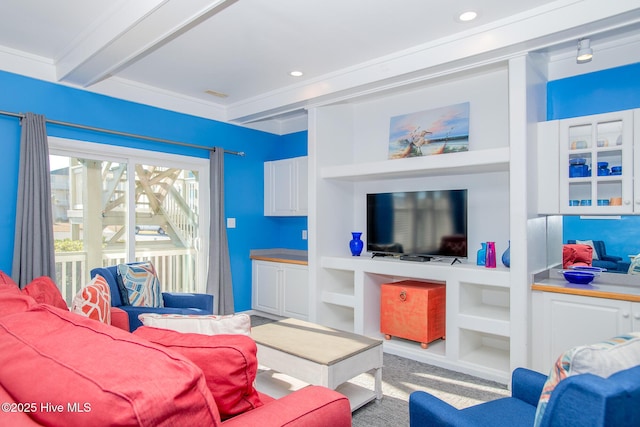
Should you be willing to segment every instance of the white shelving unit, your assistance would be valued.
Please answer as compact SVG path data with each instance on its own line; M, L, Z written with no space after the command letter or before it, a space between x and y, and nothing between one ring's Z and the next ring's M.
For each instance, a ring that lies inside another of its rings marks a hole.
M323 257L321 265L324 270L343 273L343 287L322 291L321 298L322 304L353 310L355 316L361 319L361 326L352 328L365 335L380 337L380 284L406 279L445 282L447 295L447 340L430 344L427 349L421 349L417 343L395 338L384 342L385 351L406 356L426 362L460 369L460 365L454 365L448 362L457 359L464 361L464 370L475 375L487 376L497 381L504 381L509 369L509 321L510 315L509 270L503 267L489 269L469 264L451 266L450 261L419 263L406 262L395 259L381 259L342 257ZM352 326L341 323L331 323L331 326L343 329ZM487 372L487 366L491 367L491 372ZM328 322L337 320L332 318Z
M510 121L510 116L525 109L524 105L515 107L509 102L510 92L517 91L510 76L510 63L504 63L501 67L494 65L471 75L455 76L406 91L388 93L309 109L309 169L310 173L309 256L311 304L310 319L327 326L380 338L380 284L407 279L444 282L446 286L446 339L433 342L425 350L417 343L396 338L384 342L383 351L504 383L509 383L512 368L526 365L527 272L526 249L512 245L512 268L489 269L475 265L476 253L483 241L496 241L498 258L512 240L515 218L518 241L524 241L527 227L526 219L511 200L515 193L518 198L527 191L525 141L520 141L515 153L511 141L514 122L526 129L525 116ZM454 189L468 189L468 259L461 264L441 261L421 263L385 258L372 258L366 253L359 257L350 256L348 244L352 231L361 231L366 244L366 194L379 192ZM455 104L470 101L470 151L405 159L388 159L388 135L390 117ZM526 65L522 70L522 82L527 78Z

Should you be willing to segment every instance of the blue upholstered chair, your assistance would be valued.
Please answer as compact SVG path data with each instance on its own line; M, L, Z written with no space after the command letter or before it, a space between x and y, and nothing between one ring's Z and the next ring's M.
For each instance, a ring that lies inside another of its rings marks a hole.
M621 258L623 257L607 254L605 242L601 240L593 240L593 246L598 259L593 259L591 264L595 267L605 268L607 272L620 273L627 273L630 263ZM567 244L575 244L577 240L567 240Z
M590 374L581 374L567 377L558 383L552 393L541 420L540 427L572 427L598 426L625 427L640 426L640 365L619 372L605 378ZM492 427L506 426L504 427L533 426L538 402L547 376L524 368L517 368L512 375L512 396L495 400L460 410L423 391L416 391L409 396L410 427L428 426L475 427L481 426Z
M180 293L176 293L162 292L164 307L142 307L127 305L123 304L120 294L117 277L118 273L117 265L101 268L95 268L91 270L91 277L99 275L105 278L110 287L111 295L111 305L119 308L128 313L130 330L131 332L143 325L138 318L138 314L147 313L170 314L189 314L202 315L213 314L213 296L208 294Z

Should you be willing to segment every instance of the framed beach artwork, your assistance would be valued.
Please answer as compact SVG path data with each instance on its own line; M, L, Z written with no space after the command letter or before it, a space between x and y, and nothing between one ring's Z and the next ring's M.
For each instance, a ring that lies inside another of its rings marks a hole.
M393 159L424 156L465 151L468 151L469 135L469 102L392 117L390 121L389 146L389 159Z

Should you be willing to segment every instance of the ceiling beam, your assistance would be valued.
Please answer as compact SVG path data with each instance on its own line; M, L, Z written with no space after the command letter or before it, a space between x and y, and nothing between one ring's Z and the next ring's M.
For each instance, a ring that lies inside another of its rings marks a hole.
M57 80L80 86L87 87L106 78L143 57L174 38L238 0L192 0L188 2L181 0L138 0L120 2L100 21L91 25L75 45L56 61Z

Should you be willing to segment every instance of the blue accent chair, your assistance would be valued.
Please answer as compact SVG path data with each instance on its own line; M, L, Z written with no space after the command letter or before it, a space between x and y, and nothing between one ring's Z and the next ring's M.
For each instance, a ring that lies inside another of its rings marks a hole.
M630 265L630 262L625 261L622 257L608 254L607 255L605 242L601 240L593 240L594 248L598 258L592 261L592 266L597 267L604 268L611 273L627 273ZM575 244L577 240L567 240L567 244Z
M147 307L140 307L128 305L124 305L120 295L117 277L118 273L117 266L110 266L108 267L92 269L90 274L92 278L97 275L104 277L109 285L111 294L111 305L127 312L129 319L129 328L131 333L143 324L138 318L138 315L144 313L173 314L208 315L213 314L213 296L208 294L182 293L174 293L162 292L164 307L159 308Z
M559 382L553 391L541 421L540 427L563 427L606 426L625 427L640 426L640 365L604 378L590 374L583 374L570 376ZM512 375L512 396L499 399L460 410L423 391L412 392L409 401L410 427L428 426L433 427L443 426L470 427L506 427L533 426L538 401L547 376L524 368L517 368Z

